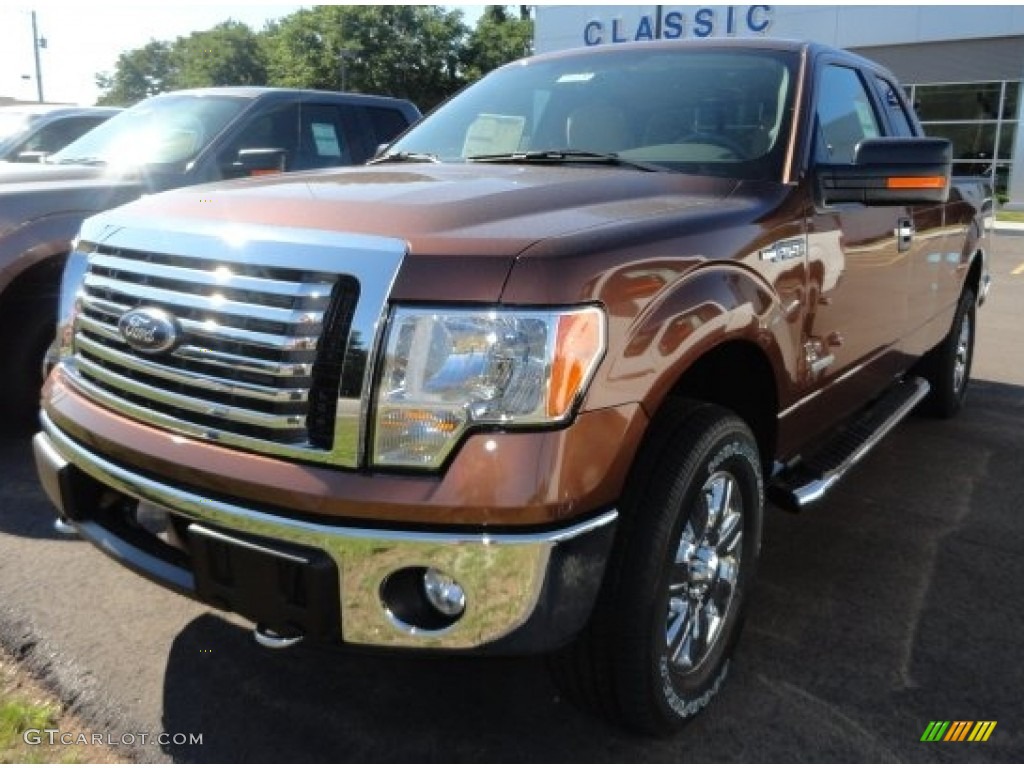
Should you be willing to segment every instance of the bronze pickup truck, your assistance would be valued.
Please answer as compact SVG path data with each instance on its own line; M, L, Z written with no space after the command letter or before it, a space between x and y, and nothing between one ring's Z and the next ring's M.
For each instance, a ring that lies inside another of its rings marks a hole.
M864 59L811 43L729 41L627 44L541 56L502 67L456 97L398 139L368 167L224 183L154 196L88 219L65 272L60 315L61 359L44 387L41 431L34 440L39 476L62 519L115 560L172 589L253 620L261 644L284 648L304 638L347 646L455 653L547 653L556 679L570 698L634 730L669 733L705 707L725 678L758 564L765 498L794 511L815 502L912 408L950 417L964 405L979 306L987 292L984 184L951 180L949 142L925 137L894 76Z

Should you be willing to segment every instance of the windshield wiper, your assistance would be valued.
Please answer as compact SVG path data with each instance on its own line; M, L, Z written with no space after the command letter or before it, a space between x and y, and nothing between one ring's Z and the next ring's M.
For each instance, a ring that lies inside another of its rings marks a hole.
M651 172L664 172L670 170L662 166L625 159L615 153L605 153L583 150L565 149L555 150L535 150L524 152L479 155L467 157L466 161L489 163L571 163L575 162L613 165Z
M400 151L387 154L371 160L367 162L367 165L372 165L390 163L440 163L439 158L435 154L416 152Z

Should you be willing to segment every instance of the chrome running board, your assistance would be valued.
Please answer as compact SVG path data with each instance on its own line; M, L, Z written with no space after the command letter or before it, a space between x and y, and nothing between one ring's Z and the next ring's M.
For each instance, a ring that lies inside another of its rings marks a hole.
M786 511L799 512L818 501L841 480L844 475L875 447L929 392L930 386L924 379L916 377L902 381L890 389L859 417L828 442L817 454L784 470L773 479L767 490L768 499Z

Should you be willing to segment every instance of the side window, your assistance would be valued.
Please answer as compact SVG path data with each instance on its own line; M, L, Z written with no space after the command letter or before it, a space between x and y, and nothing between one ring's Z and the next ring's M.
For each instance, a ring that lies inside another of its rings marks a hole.
M896 87L888 81L880 77L875 79L876 88L879 96L879 100L883 104L895 136L906 137L915 136L910 119L906 113L904 104Z
M353 164L353 149L348 138L341 107L323 104L306 104L302 109L299 150L294 164L289 166L289 170L303 170Z
M846 67L827 65L821 74L816 110L817 122L817 138L815 156L818 161L832 163L852 163L855 146L863 139L881 136L880 126L869 96L857 71Z
M228 166L236 160L240 149L280 149L286 152L286 169L292 169L299 146L299 106L295 104L287 104L251 118L241 131L218 157L221 166Z

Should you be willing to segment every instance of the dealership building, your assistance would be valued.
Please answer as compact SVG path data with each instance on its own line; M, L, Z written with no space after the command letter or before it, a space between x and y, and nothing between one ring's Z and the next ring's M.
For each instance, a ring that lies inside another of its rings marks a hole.
M535 51L541 53L576 47L662 39L698 39L768 37L811 40L854 51L889 68L904 82L927 134L949 138L954 146L954 174L989 175L1000 199L1010 208L1024 210L1024 131L1018 127L1024 124L1024 6L817 6L795 5L708 6L640 5L540 6L536 8Z

